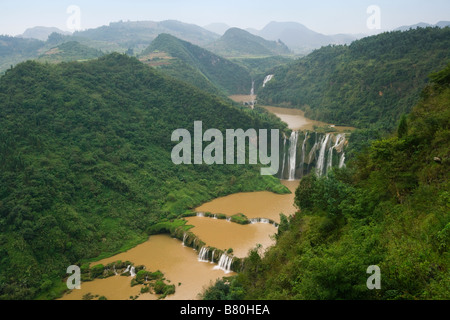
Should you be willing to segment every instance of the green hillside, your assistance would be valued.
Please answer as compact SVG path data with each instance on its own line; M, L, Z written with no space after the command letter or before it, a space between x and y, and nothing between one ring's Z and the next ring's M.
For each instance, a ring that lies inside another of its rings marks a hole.
M260 88L258 93L259 99L268 103L305 109L307 117L327 122L364 128L374 126L392 129L402 114L410 112L412 107L418 100L422 89L427 82L427 75L441 69L450 61L450 28L428 28L412 30L405 32L392 32L366 38L354 42L349 46L332 46L324 47L291 64L275 69L275 77L264 89Z
M231 28L219 39L211 44L206 46L206 48L217 54L227 57L258 56L290 55L291 53L288 47L280 41L269 41L238 28Z
M104 54L100 51L81 44L75 41L67 42L60 45L49 50L40 56L37 60L43 62L47 62L54 63L74 61L83 60L88 60L98 58Z
M210 92L212 84L222 91L228 94L248 94L251 89L251 80L250 73L244 68L224 58L218 56L204 49L190 43L177 38L168 34L160 34L152 43L141 55L141 60L145 62L146 60L157 63L152 64L174 77L191 83L201 88L208 88ZM209 85L204 83L205 78L211 83Z
M227 283L221 280L206 292L205 299L312 300L417 300L450 300L450 193L449 175L450 157L450 64L446 69L431 76L432 82L422 93L422 98L411 114L400 122L397 134L375 142L345 169L332 172L328 177L318 178L311 176L304 178L296 192L296 205L302 210L291 218L282 217L276 246L268 250L264 256L256 249L251 252L245 264L245 271ZM367 272L368 266L379 266L381 274L381 290L368 290L366 283L370 276Z
M162 22L146 21L122 21L111 23L109 25L74 33L74 36L99 41L115 43L125 48L142 49L146 48L153 40L163 33L167 33L187 41L200 45L205 45L216 40L219 36L214 33L195 25L173 20L160 21Z
M5 71L11 67L11 66L31 58L35 58L39 55L39 51L45 44L45 42L39 40L33 39L28 39L6 36L0 35L0 75Z
M206 201L235 192L258 190L271 190L282 193L287 191L275 178L260 175L258 166L175 166L171 160L171 151L175 144L171 140L172 131L183 127L193 132L194 121L202 120L204 127L222 130L233 128L285 128L276 118L263 112L237 108L218 98L164 75L125 55L111 54L92 61L55 64L42 64L30 61L18 65L0 78L0 237L0 299L54 298L59 293L51 291L65 275L67 267L98 256L116 253L146 240L149 228L157 222L169 221Z

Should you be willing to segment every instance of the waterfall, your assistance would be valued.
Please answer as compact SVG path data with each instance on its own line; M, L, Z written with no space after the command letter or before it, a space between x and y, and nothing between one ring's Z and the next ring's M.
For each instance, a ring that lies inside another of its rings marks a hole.
M115 265L113 267L114 274L117 275L119 274L117 273Z
M208 258L209 248L205 247L202 247L200 251L198 256L198 260L201 262L209 262Z
M346 141L345 134L339 134L338 136L337 134L335 145L332 147L330 149L327 168L327 174L333 165L333 150L337 150L338 152L342 152L344 156L343 161L345 161L345 155L343 152L343 147ZM341 163L339 164L339 168L342 168ZM341 162L342 160L342 155L341 157Z
M125 273L130 272L131 265L128 265L126 269L123 273Z
M290 142L289 163L289 179L287 180L291 181L295 180L296 163L297 149L297 144L298 140L299 132L293 131L291 135Z
M304 140L302 146L302 154L300 166L301 170L300 178L303 178L304 170L305 157L306 149L306 144L308 137L308 132L306 132Z
M322 144L320 151L319 158L316 165L316 173L318 177L322 176L323 174L325 162L325 158L326 148L328 144L329 139L331 135L329 132L324 139L323 139L321 144Z
M202 212L198 212L196 216L199 217L205 217L205 214Z
M341 159L340 158L339 168L341 168L345 167L345 161L346 157L345 156L345 152L342 152Z
M271 81L273 79L274 75L269 75L265 77L263 84L263 88L265 87L267 83Z
M253 81L252 80L252 85L250 95L253 96L254 96L254 86L255 82Z
M228 222L231 222L231 217L229 217L225 220Z
M283 151L283 159L282 164L281 177L279 178L284 179L285 162L286 160L286 144L287 140L285 136L284 138Z
M214 257L216 250L213 250L211 258L211 262L213 265L214 261Z
M186 241L188 236L186 232L185 234L184 232L182 245L185 246L185 241Z
M131 267L130 272L131 277L135 277L136 275L135 271L135 267L133 267L135 266Z
M307 132L304 133L304 139L301 144L301 151L297 150L300 146L299 138L300 132L293 131L290 138L284 137L284 145L282 149L283 153L282 161L281 172L279 175L280 180L286 179L290 181L297 179L302 179L304 175L314 170L318 178L329 173L333 165L337 165L336 157L338 157L339 163L339 168L345 167L345 157L344 150L346 142L346 135L343 133L338 134L331 133L323 134ZM315 142L311 149L308 148L309 142L313 139L310 135L315 134ZM289 139L289 145L287 142Z
M219 261L218 266L214 267L214 269L218 269L222 270L226 273L230 273L231 271L231 266L233 261L233 257L229 257L228 255L224 253L221 257Z

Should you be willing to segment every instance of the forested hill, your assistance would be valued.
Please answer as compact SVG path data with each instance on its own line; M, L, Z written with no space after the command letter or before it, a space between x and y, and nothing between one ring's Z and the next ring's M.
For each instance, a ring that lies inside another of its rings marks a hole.
M167 34L160 34L140 56L141 61L155 65L163 71L176 78L190 83L204 89L209 87L212 84L220 90L228 94L247 94L251 91L252 80L250 74L245 68L226 59L218 56L200 47ZM211 84L203 84L207 79Z
M428 75L441 69L450 61L450 28L421 28L404 32L392 32L366 38L354 42L348 46L332 46L324 47L289 65L277 68L274 72L275 78L258 91L259 100L271 104L286 105L304 109L307 117L332 123L355 126L361 128L375 126L390 129L394 128L401 115L411 111L411 107L417 103L422 89L427 82Z
M81 60L88 60L97 58L103 55L101 51L81 44L75 41L69 41L61 44L47 51L38 58L38 61L43 62L55 63L64 62L76 61Z
M113 253L146 240L148 228L155 223L171 219L204 202L234 192L260 190L286 191L274 177L262 177L256 166L175 166L171 160L171 151L175 143L171 142L172 131L183 127L193 132L194 121L201 120L205 128L227 129L232 128L283 128L282 123L266 113L240 109L195 88L161 74L133 58L118 54L112 54L87 62L76 62L56 64L42 64L31 61L19 64L0 78L0 200L0 299L29 299L37 297L57 297L50 290L64 278L67 267L103 253Z
M270 41L238 28L231 28L219 39L212 43L207 45L206 48L217 54L227 57L258 56L290 55L291 53L290 49L280 41Z
M335 171L327 177L317 179L314 175L304 178L296 192L295 203L302 210L291 218L282 217L276 244L262 257L262 252L252 251L245 263L245 271L231 281L231 285L221 281L206 292L205 299L341 300L370 299L391 300L446 300L450 299L450 261L449 257L450 239L450 65L446 69L431 76L432 82L423 92L421 100L409 116L403 118L395 135L376 142L345 169ZM371 274L367 273L369 266L380 267L381 285L380 290L369 290L366 284Z

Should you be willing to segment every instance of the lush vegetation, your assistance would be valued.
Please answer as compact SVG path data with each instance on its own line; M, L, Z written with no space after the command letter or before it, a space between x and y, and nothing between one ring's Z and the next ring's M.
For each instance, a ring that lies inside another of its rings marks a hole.
M332 46L324 47L293 63L274 69L275 78L258 92L259 100L266 103L303 108L307 117L342 125L349 125L360 128L375 127L386 129L393 129L402 114L409 113L418 100L422 89L427 84L427 75L441 69L450 61L450 28L421 28L404 32L390 32L356 41L348 46Z
M228 57L259 56L266 56L287 55L291 54L290 50L285 44L280 41L270 41L250 33L244 30L236 28L231 28L219 39L205 47L217 54Z
M209 43L220 37L214 33L195 25L172 20L158 22L150 21L122 21L110 23L108 26L104 26L93 29L90 29L74 33L75 37L85 38L97 41L115 43L125 48L142 49L146 48L159 34L166 33L190 42L201 45Z
M54 63L75 61L82 60L88 60L97 58L102 56L104 54L100 51L81 44L75 41L69 41L71 42L66 42L49 50L39 57L38 61Z
M239 65L190 43L177 38L168 34L160 34L152 43L141 55L144 63L146 58L151 62L159 64L159 68L163 71L176 78L195 85L203 89L210 89L213 84L216 92L223 92L226 94L249 94L252 80L248 71ZM207 79L210 83L205 84Z
M111 54L91 61L55 64L42 64L30 61L18 65L0 78L0 237L0 299L54 298L56 294L51 287L60 284L68 266L101 257L109 256L146 240L154 225L172 220L198 205L217 197L240 191L265 190L281 191L279 182L274 177L261 177L258 166L240 166L174 165L171 160L171 150L175 144L171 140L172 131L183 127L193 132L194 121L202 119L204 127L222 130L233 128L286 128L283 124L261 110L253 111L233 106L216 96L209 95L195 88L163 75L127 55Z
M34 39L26 39L0 35L0 74L11 67L11 66L28 59L36 57L39 55L39 50L43 47L45 43L41 41Z
M296 192L295 203L301 211L288 219L282 218L276 245L263 255L257 247L251 251L245 263L245 270L236 277L220 281L204 293L204 299L417 299L439 299L448 300L450 296L450 255L450 186L449 182L450 150L450 64L445 69L431 76L432 83L422 92L420 101L410 114L399 121L397 133L375 142L344 169L335 171L323 178L308 176L302 180ZM366 270L373 265L379 266L381 271L381 290L368 290L366 283L370 275Z

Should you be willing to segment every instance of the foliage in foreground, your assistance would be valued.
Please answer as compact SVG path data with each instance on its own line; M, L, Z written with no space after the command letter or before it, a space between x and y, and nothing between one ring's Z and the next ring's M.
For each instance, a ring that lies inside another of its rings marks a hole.
M423 92L421 101L407 118L401 121L397 135L376 141L350 165L348 169L334 171L328 177L318 178L311 176L304 178L296 192L296 204L301 210L279 229L276 246L268 250L263 257L261 251L252 250L246 262L244 272L226 282L221 281L205 292L204 299L232 299L238 296L247 299L439 299L448 300L450 296L449 248L450 244L450 186L449 182L450 148L450 64L446 69L431 76L432 82ZM382 290L368 290L366 284L368 277L367 270L372 264L381 267Z

